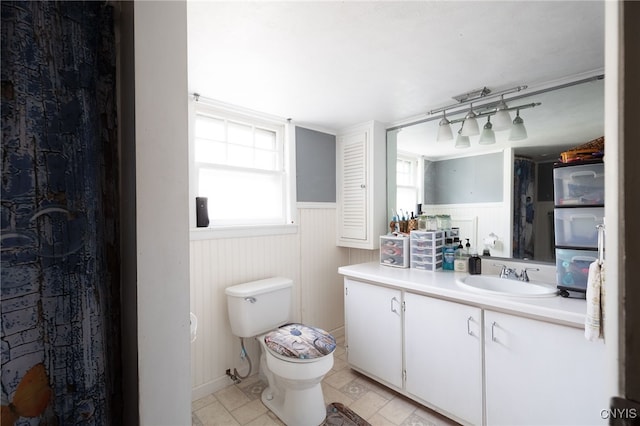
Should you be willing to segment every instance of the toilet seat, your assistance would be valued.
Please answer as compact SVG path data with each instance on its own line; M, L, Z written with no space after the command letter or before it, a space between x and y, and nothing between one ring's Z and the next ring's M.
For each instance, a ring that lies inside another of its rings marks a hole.
M335 338L327 332L321 329L312 327L297 323L292 323L281 327L264 335L262 339L268 351L275 357L284 361L298 363L306 363L313 362L332 354L336 346Z

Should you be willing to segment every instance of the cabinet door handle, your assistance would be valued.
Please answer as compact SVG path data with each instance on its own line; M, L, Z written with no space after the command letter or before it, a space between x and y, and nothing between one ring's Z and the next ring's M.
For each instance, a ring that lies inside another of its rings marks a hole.
M397 315L398 311L395 309L394 305L394 301L397 302L398 302L398 299L395 297L394 296L391 300L391 312L396 313Z
M491 340L495 342L497 342L497 340L495 336L494 329L497 325L498 324L494 321L491 326Z
M365 189L366 187L366 185L365 184L361 184L360 187L360 188Z
M469 316L467 320L467 329L468 335L474 336L472 335L474 335L470 327L470 322L473 321L473 317L471 316Z

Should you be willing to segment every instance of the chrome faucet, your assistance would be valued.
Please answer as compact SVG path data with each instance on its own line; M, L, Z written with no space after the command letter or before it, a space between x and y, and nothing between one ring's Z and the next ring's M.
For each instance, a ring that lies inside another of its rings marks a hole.
M529 282L529 277L527 271L532 270L539 271L539 268L524 268L519 275L514 268L510 268L505 265L501 264L494 264L494 266L500 266L501 268L500 274L500 278L511 279L527 282Z
M524 268L521 272L519 279L522 281L527 282L529 282L529 279L527 271L531 270L535 271L539 271L539 268Z
M506 265L502 265L502 268L500 274L500 278L511 279L519 279L519 277L515 269L512 268L508 268Z

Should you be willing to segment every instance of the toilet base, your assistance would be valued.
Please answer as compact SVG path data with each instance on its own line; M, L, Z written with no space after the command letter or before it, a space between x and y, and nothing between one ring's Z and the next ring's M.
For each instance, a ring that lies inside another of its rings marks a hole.
M287 389L283 394L272 389L271 385L266 388L262 393L261 399L265 406L269 409L281 420L288 426L318 426L326 419L326 408L324 404L324 399L320 382L318 384L306 389Z

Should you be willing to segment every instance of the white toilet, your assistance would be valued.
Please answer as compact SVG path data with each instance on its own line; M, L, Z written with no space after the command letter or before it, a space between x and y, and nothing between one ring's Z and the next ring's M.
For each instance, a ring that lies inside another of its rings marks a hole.
M321 381L333 366L333 352L335 348L335 339L326 331L301 324L290 324L291 314L293 282L289 278L275 277L232 286L226 289L229 317L233 334L239 337L254 337L260 342L261 350L260 369L268 381L268 386L262 393L262 402L288 426L316 426L322 423L327 415L321 385Z

